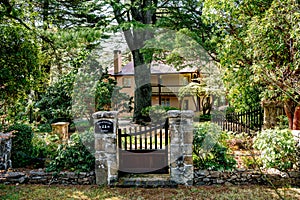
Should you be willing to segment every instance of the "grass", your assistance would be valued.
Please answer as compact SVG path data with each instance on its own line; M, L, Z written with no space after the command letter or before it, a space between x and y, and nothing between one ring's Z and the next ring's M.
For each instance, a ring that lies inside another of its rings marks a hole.
M45 200L49 199L53 200L74 199L95 200L93 199L106 200L124 200L131 199L135 200L152 199L162 200L165 199L187 199L214 199L223 200L228 199L232 200L236 199L243 200L249 200L253 199L262 200L270 199L274 200L279 198L271 188L264 186L213 186L191 187L167 188L152 188L148 189L144 188L113 188L93 186L62 186L30 185L0 185L0 199L15 200ZM285 199L300 199L300 188L280 188L279 190Z

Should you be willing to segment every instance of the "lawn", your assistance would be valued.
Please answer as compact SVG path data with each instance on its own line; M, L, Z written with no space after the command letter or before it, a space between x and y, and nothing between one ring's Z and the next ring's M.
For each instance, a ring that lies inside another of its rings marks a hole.
M25 200L40 200L55 199L59 200L68 199L80 199L87 200L91 199L110 200L137 199L141 200L144 199L151 199L155 200L162 199L214 199L222 200L223 199L228 199L232 200L237 199L241 200L246 199L248 200L253 199L259 199L263 200L270 199L280 199L273 189L265 186L213 186L191 187L165 188L113 188L93 186L58 186L50 185L52 186L40 185L2 185L0 187L0 199L16 200L20 199ZM300 188L280 188L279 191L285 199L300 199Z

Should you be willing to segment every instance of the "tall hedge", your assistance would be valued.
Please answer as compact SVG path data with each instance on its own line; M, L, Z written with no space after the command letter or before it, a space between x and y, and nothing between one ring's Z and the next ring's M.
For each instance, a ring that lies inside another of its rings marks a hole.
M12 146L12 152L11 156L12 164L13 168L24 167L25 167L30 164L31 159L31 155L33 147L32 143L33 133L31 127L23 124L15 124L11 126L5 131L8 132L13 131Z

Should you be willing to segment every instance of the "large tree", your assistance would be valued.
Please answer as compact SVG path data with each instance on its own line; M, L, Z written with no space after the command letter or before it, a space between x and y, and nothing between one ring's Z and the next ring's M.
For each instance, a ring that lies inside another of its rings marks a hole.
M152 60L152 56L151 51L142 51L146 41L153 38L155 36L151 30L151 25L155 24L156 20L156 12L158 1L156 0L147 0L141 1L133 0L129 2L121 3L124 2L119 0L110 1L110 6L112 6L115 18L119 25L122 29L124 33L126 41L132 54L134 63L135 84L134 103L134 114L133 119L136 123L145 120L141 113L142 109L146 107L151 106L151 98L152 94L151 83L151 73L150 64Z
M205 2L204 12L207 22L216 26L217 30L219 44L217 49L218 59L220 59L220 65L226 69L226 73L225 80L231 96L237 98L245 94L255 94L256 98L268 101L284 102L286 113L289 119L289 128L298 130L300 129L299 88L299 32L297 27L299 26L299 5L298 1L292 0L281 1L275 0L262 1L258 0L236 1L209 0Z
M154 38L154 34L151 30L151 27L161 27L177 31L187 28L194 33L188 36L196 36L194 37L185 37L196 41L201 45L211 45L211 43L206 43L209 36L210 27L204 25L201 18L202 14L203 0L183 0L179 1L171 0L152 0L136 1L138 0L126 1L115 0L113 1L109 1L113 9L115 19L124 32L125 38L133 56L134 64L135 82L136 88L134 100L134 120L137 121L142 118L141 111L143 108L151 105L150 65L149 65L157 51L152 50L158 50L149 48L146 50L142 50L146 43L150 40ZM169 53L165 51L168 61L176 67L184 67L183 63L185 59L181 55L177 55L177 49L173 48L174 52L170 52L170 50L166 49ZM208 53L214 58L210 51L204 53ZM207 46L207 50L213 49ZM189 52L194 52L190 48ZM173 44L176 41L172 41ZM160 48L159 52L162 52ZM177 64L173 62L178 62Z
M105 23L100 9L101 5L93 1L63 1L57 0L53 1L45 0L41 1L37 0L28 1L18 0L14 1L10 0L0 0L0 7L1 45L1 79L0 83L1 93L0 105L5 103L6 108L2 107L1 112L7 114L8 112L7 108L12 108L13 105L17 105L18 100L22 101L18 107L25 107L30 103L33 107L33 102L39 98L49 84L58 80L64 74L66 74L75 67L72 63L83 52L94 48L103 34L100 30Z

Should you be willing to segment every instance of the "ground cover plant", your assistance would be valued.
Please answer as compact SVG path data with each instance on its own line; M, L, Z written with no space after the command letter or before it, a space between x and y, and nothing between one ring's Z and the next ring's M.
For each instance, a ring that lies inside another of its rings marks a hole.
M274 128L276 129L268 129L261 132L257 135L254 141L254 147L260 151L261 155L260 157L264 168L275 168L279 170L284 171L296 168L298 158L297 154L296 143L292 134L290 130L284 129Z
M228 138L228 134L222 131L220 126L216 124L209 122L199 123L199 124L195 125L194 130L193 152L194 166L199 169L222 170L227 170L234 169L236 165L236 161L230 154L230 149L229 149L226 141Z
M74 133L66 143L63 143L59 145L56 151L56 155L57 156L52 159L47 167L47 171L53 171L58 172L62 170L74 171L79 172L88 172L94 170L95 161L95 157L94 156L82 142L81 138L79 133Z
M43 200L47 199L56 200L74 199L95 200L127 200L129 199L134 200L155 199L159 200L178 199L183 200L200 199L214 199L223 200L227 199L234 200L261 200L274 199L272 200L280 199L276 193L271 188L264 186L212 186L192 187L166 188L113 188L93 186L58 186L50 185L52 186L40 185L0 185L0 198L8 200ZM300 192L299 188L279 188L279 191L283 198L287 200L292 199L300 199Z

